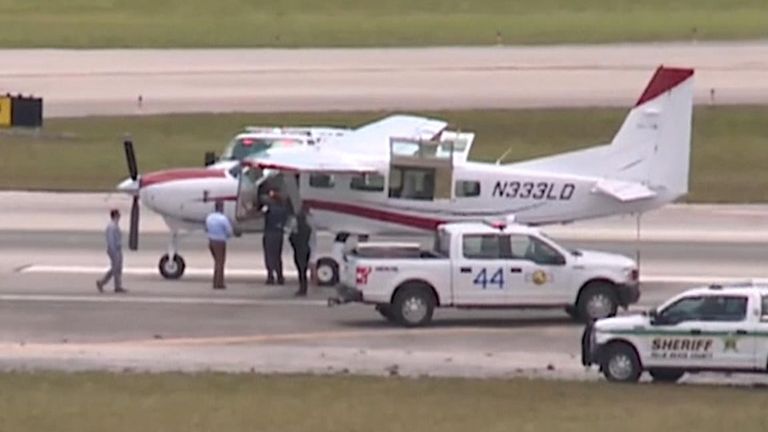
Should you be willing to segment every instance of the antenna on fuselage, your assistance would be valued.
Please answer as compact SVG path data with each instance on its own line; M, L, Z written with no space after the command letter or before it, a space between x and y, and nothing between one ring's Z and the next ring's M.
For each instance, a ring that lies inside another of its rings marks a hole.
M502 160L512 151L513 147L514 146L510 146L495 162L496 165L500 165Z

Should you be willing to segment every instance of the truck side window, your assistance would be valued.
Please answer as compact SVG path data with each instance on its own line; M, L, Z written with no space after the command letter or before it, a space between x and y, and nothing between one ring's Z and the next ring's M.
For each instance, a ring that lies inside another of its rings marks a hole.
M498 259L502 258L500 236L493 234L465 234L462 239L462 248L464 257L470 259Z
M565 261L561 254L550 246L536 237L525 235L512 235L510 238L510 245L511 253L509 258L514 259L520 259L529 260L539 264L546 264L555 265L564 264Z

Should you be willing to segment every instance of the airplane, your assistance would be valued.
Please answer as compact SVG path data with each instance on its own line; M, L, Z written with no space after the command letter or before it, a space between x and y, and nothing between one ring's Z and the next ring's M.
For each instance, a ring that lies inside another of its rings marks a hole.
M241 233L258 232L262 229L261 196L265 187L279 187L288 197L294 209L303 203L311 209L318 229L333 232L339 245L351 235L404 234L433 231L441 223L513 216L517 223L536 225L563 223L618 214L636 214L656 209L688 193L694 69L659 67L610 143L556 155L508 164L467 161L475 133L448 130L448 124L441 120L408 115L393 115L346 132L316 145L274 147L236 161L221 162L204 169L169 170L138 176L131 142L124 144L131 177L120 184L117 189L134 195L130 232L131 246L137 245L138 219L138 200L164 217L171 231L169 250L160 260L159 271L165 278L178 278L183 274L184 260L178 253L177 238L179 230L200 230L215 201L226 201L225 211ZM340 255L337 247L331 255L318 258L316 272L320 285L333 285L338 279Z

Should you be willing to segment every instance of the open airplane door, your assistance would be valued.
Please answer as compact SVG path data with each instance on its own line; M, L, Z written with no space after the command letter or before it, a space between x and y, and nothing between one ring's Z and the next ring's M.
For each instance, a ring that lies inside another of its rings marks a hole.
M263 191L263 187L270 176L265 175L265 171L259 167L243 167L239 180L235 211L235 218L240 231L244 232L263 231L263 214L261 210L262 205L260 195Z

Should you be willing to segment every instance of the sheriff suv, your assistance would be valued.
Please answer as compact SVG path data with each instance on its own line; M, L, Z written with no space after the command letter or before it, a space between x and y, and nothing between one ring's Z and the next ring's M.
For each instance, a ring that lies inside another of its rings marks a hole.
M636 302L639 297L638 271L635 261L622 255L590 251L566 249L535 228L518 224L446 223L437 229L433 250L415 251L399 248L390 254L384 253L362 255L354 252L345 255L338 297L329 299L329 304L358 302L375 305L376 310L388 320L409 327L429 324L435 307L478 308L564 308L573 316L588 320L616 315L617 308Z
M636 382L645 370L657 381L676 382L687 372L719 371L728 372L768 373L768 285L752 282L728 285L716 285L688 290L670 299L659 307L644 314L602 319L587 327L582 338L582 355L584 365L597 364L606 378L611 381Z

